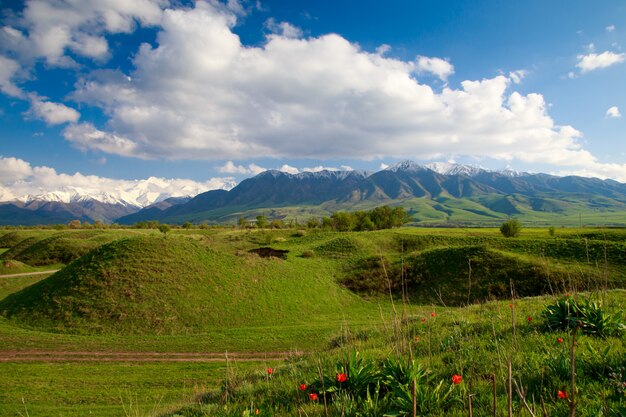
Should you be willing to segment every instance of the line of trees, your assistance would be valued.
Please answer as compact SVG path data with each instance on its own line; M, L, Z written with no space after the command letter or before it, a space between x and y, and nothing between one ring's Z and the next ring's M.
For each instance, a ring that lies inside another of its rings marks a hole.
M409 222L411 218L403 207L397 207L381 206L369 211L343 212L335 212L329 217L324 217L320 219L309 219L307 222L307 227L312 228L328 228L338 231L360 231L389 229L395 227L399 227Z

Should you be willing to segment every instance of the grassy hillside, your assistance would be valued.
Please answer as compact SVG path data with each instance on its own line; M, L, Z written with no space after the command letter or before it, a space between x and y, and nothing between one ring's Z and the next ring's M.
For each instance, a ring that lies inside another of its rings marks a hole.
M161 334L181 334L201 331L216 327L251 326L288 321L293 324L316 320L336 319L343 312L367 308L367 303L337 285L329 265L314 259L293 258L290 262L262 258L251 254L239 256L210 249L192 238L173 236L164 237L153 235L119 240L94 250L54 275L0 301L0 312L11 319L30 326L55 329L54 331Z
M560 350L555 350L554 339L568 335L543 332L539 311L554 297L515 300L516 336L511 328L510 285L513 281L517 297L543 292L559 296L563 291L625 287L625 229L556 229L553 237L546 229L524 229L520 238L504 239L496 229L402 229L356 233L341 233L318 230L247 230L225 229L172 230L167 236L155 231L105 231L93 234L82 231L16 231L0 236L0 243L41 260L50 247L74 248L75 243L66 232L88 246L95 240L100 244L53 276L0 278L0 352L38 350L77 352L261 352L297 349L324 353L279 364L264 361L228 368L221 364L58 363L0 362L0 374L20 376L3 379L0 395L0 415L26 414L20 398L25 397L29 415L125 415L121 404L134 397L144 415L176 406L178 416L242 415L252 400L262 415L298 415L298 409L286 404L295 397L309 416L323 414L322 404L309 402L296 389L301 382L314 386L319 361L331 380L353 347L379 367L384 357L395 357L400 349L388 292L390 282L398 314L404 317L405 345L411 344L416 359L432 377L424 386L432 387L460 372L475 395L474 415L489 415L489 374L497 374L500 415L506 402L503 379L507 355L513 354L516 377L528 384L536 400L543 395L551 415L563 415L564 404L554 400L554 389L568 382L557 372ZM605 342L587 337L580 341L581 366L578 370L585 404L594 409L601 405L597 398L616 405L608 368L619 366L624 355L624 338L612 337ZM611 314L623 308L624 293L619 291L608 292L605 300ZM286 252L283 258L264 258L250 251L268 246ZM445 415L467 415L467 396L463 406L444 405ZM504 298L508 300L455 309L468 302ZM268 386L265 378L268 365L277 369ZM180 408L181 403L192 403L194 393L202 404ZM225 386L234 402L223 403ZM26 262L12 261L20 268L34 268ZM403 288L409 302L401 304ZM341 415L341 410L331 409L330 415ZM522 407L515 396L515 411ZM44 384L55 389L39 389Z

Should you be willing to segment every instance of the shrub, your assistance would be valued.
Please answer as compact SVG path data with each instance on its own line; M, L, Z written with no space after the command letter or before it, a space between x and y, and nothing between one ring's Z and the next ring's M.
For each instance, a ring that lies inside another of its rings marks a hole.
M626 328L626 327L621 321L621 316L609 314L598 303L587 300L583 301L578 301L571 297L566 297L551 305L545 306L542 315L546 320L546 324L549 330L567 330L575 328L580 325L582 333L598 336L604 338L608 336L618 334Z
M500 228L500 232L506 237L515 237L519 236L521 229L521 223L516 219L512 219L503 223Z

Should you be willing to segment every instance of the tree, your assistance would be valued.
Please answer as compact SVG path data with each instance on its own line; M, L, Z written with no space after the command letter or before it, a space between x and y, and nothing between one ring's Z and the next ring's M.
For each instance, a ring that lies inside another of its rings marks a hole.
M69 222L68 225L71 229L77 229L81 227L81 223L80 220L76 219Z
M248 221L246 218L242 217L241 216L238 220L238 225L241 229L245 229L248 225Z
M262 215L258 215L257 217L256 215L256 224L258 228L263 228L267 227L268 223L266 216Z
M166 224L161 224L158 226L158 230L162 233L163 233L166 238L168 232L171 230L170 227Z
M502 224L500 228L500 232L506 237L515 237L519 236L522 227L520 222L516 219L510 219Z
M185 229L189 229L193 228L193 224L191 222L187 221L181 226Z

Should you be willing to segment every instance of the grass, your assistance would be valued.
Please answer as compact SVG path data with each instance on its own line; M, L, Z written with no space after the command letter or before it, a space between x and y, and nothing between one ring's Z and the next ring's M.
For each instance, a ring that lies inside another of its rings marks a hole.
M558 292L574 283L567 274L585 276L587 289L601 289L607 282L616 287L625 287L624 248L626 233L623 229L558 228L551 237L547 228L523 229L520 238L504 239L497 229L404 229L357 233L337 233L320 230L247 230L225 229L172 230L167 237L156 231L112 231L58 238L58 231L17 231L0 236L0 244L41 259L53 240L64 250L83 240L100 239L96 248L48 279L40 276L0 278L0 341L0 351L31 350L157 352L244 352L299 351L321 352L304 359L279 364L270 393L262 376L265 363L241 364L239 377L231 381L242 399L233 405L240 410L252 398L267 407L283 407L281 398L292 398L297 382L314 383L318 356L330 375L348 347L375 361L397 353L397 339L393 335L393 312L383 275L376 276L378 289L365 298L339 284L365 270L369 259L378 270L381 257L388 262L390 278L397 281L402 265L409 267L405 278L415 279L411 300L439 304L439 298L419 298L418 278L449 285L443 295L444 301L465 304L467 297L467 259L475 259L472 293L479 295L486 282L506 283L513 274L536 269L559 280ZM23 395L30 415L86 415L90 409L96 415L123 415L121 402L139 404L141 416L176 408L183 416L220 415L221 404L215 399L225 370L221 364L27 363L0 362L0 383L0 416L25 414L20 402ZM541 372L552 362L554 334L543 333L538 318L542 305L552 298L532 298L515 302L517 334L512 334L509 300L460 308L406 305L407 334L421 338L413 347L418 361L440 379L459 371L480 395L475 406L483 413L488 407L486 374L501 374L505 353L514 353L517 375L539 395L563 382L554 375L541 386ZM626 356L623 339L612 338L605 342L586 337L580 340L581 384L590 405L608 396L607 366ZM262 258L248 251L266 245L288 251L285 259ZM608 306L613 310L623 309L626 292L608 292ZM309 415L321 414L320 405L302 404ZM549 408L558 416L564 406L550 398ZM202 405L191 405L194 393L206 393ZM596 359L608 343L611 347L605 362ZM298 415L286 409L272 409L276 415ZM96 389L97 379L105 381L104 390ZM443 256L458 263L436 263ZM528 314L537 318L532 324L524 321ZM452 408L449 415L468 415ZM501 387L498 402L506 404ZM41 386L52 381L54 386L46 390ZM529 282L545 281L544 274ZM520 349L511 350L516 337ZM423 295L433 291L424 285ZM17 369L24 369L21 381ZM436 319L429 318L434 308Z
M226 371L224 363L105 363L0 363L0 371L3 375L0 381L0 415L9 416L27 415L34 416L44 416L61 415L66 417L93 415L105 417L131 415L144 416L193 402L196 396L206 392L208 388L218 384ZM263 362L230 363L239 373L264 367Z

